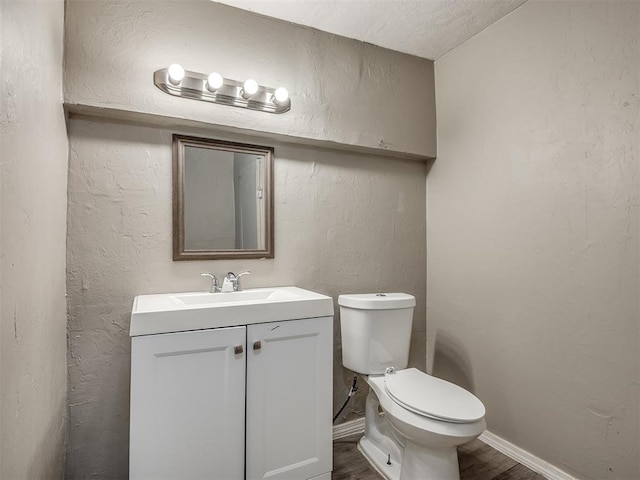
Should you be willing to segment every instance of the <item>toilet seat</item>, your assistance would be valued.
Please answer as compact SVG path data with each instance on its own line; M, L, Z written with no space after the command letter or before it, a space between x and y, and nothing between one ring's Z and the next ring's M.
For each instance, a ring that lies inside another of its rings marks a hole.
M483 404L475 395L456 385L446 381L426 374L414 368L410 368L387 373L384 377L385 391L393 401L410 411L422 416L437 420L455 423L470 423L475 422L483 418L485 414L485 409Z

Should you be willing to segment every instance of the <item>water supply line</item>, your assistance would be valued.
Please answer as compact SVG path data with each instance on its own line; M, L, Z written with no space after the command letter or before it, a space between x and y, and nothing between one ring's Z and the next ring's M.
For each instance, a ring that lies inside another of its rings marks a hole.
M338 417L342 412L347 405L350 399L355 393L358 389L357 385L356 387L357 381L357 375L355 375L353 381L353 383L349 392L347 398L342 406L336 414L333 419L333 423L336 423L335 422Z

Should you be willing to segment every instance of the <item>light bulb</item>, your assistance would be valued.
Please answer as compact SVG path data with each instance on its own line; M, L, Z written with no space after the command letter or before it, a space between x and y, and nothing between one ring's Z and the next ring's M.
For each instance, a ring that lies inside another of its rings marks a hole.
M287 89L283 87L280 87L275 90L273 102L279 105L280 105L284 103L288 100L289 96Z
M212 92L218 89L223 85L224 81L223 77L218 73L217 72L213 72L208 76L207 83L207 89Z
M185 70L181 65L177 64L171 64L168 69L169 80L172 84L177 85L181 82L185 75Z
M250 97L258 92L259 87L258 83L254 80L253 79L249 79L244 82L242 95L246 98Z

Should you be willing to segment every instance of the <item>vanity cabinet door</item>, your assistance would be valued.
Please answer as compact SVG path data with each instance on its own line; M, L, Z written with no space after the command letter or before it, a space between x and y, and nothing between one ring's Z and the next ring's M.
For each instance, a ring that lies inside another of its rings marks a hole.
M328 478L332 467L332 339L333 317L318 318L249 325L247 329L247 453L246 480L266 479L275 480L283 479L302 480L324 475Z
M132 337L130 449L130 479L242 479L244 475L246 327L237 327Z

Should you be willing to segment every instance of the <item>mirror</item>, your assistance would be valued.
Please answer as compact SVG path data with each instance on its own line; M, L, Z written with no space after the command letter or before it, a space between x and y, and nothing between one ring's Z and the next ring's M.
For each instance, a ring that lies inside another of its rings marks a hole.
M273 148L178 135L173 135L173 232L174 260L240 259L253 258L273 258Z

